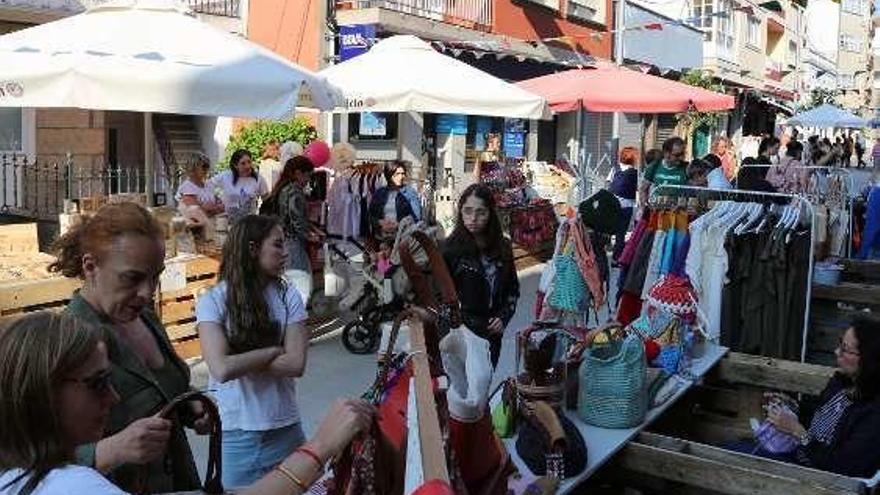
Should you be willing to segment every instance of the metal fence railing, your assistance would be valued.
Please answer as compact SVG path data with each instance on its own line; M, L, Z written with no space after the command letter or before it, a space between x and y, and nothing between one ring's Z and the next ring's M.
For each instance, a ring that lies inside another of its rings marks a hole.
M493 26L494 18L493 0L337 0L337 6L341 8L363 9L368 8L382 8L454 24L461 24L480 29L488 29Z
M204 14L236 18L241 18L241 4L240 0L186 0L187 6L195 12Z
M145 193L147 180L142 164L117 166L111 165L96 166L79 162L70 156L57 161L40 160L21 154L0 154L0 215L14 215L46 220L57 220L57 215L63 211L64 201L100 196L111 196L119 194ZM168 204L173 201L172 197L183 175L181 169L169 172L159 166L153 178L155 193L164 194Z

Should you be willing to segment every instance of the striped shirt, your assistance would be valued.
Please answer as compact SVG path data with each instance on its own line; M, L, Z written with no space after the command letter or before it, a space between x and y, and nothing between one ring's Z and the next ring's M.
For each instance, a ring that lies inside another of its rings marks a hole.
M853 403L849 396L845 390L841 390L836 394L827 402L819 408L814 416L809 429L810 438L827 445L833 442L842 416Z

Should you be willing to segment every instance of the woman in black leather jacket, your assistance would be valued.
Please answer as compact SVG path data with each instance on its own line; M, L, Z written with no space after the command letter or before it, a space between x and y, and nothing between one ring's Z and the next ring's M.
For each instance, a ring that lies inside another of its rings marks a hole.
M510 241L504 236L491 190L481 184L473 184L464 191L459 200L456 227L444 243L442 249L444 258L455 282L460 302L463 321L466 326L477 335L489 340L493 367L498 363L504 330L514 315L519 295L519 285Z

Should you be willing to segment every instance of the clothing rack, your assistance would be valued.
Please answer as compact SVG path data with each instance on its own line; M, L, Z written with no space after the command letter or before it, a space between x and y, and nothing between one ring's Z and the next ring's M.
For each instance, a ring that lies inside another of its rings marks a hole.
M808 211L810 222L810 235L809 258L805 298L804 320L802 333L801 354L801 362L806 362L807 342L809 327L809 320L811 305L814 258L815 230L816 225L815 207L808 199L801 195L755 191L737 190L730 190L692 186L660 185L653 187L648 202L649 206L658 207L660 196L692 197L707 200L723 200L743 202L767 203L782 199L788 199L790 204L796 204Z
M789 165L788 168L792 168L796 170L820 171L821 170L834 174L840 175L847 178L845 196L847 209L849 213L849 220L847 242L846 255L848 258L852 257L852 237L854 230L854 216L853 218L854 204L855 180L850 170L844 168L833 166L818 166L796 165ZM747 168L757 168L770 169L776 165L758 164L740 165L740 170ZM811 196L807 193L802 194L806 196Z

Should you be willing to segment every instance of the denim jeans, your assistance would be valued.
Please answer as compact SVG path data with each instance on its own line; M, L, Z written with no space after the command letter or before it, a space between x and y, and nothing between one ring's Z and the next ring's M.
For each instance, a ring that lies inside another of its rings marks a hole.
M261 431L229 430L223 431L222 452L222 480L225 490L244 488L253 484L274 468L297 448L306 441L300 422L292 425L271 430Z

